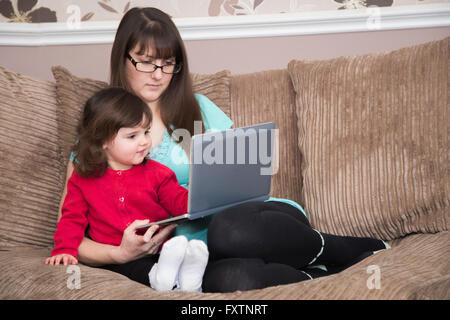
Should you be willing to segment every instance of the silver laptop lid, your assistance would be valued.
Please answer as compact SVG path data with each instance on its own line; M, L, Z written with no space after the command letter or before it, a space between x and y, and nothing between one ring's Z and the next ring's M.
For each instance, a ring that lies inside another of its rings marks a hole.
M234 205L250 201L263 201L269 199L271 184L271 174L277 169L276 156L277 152L275 143L276 137L275 123L270 122L251 126L207 133L193 136L191 144L190 157L190 174L188 211L192 219L216 213Z

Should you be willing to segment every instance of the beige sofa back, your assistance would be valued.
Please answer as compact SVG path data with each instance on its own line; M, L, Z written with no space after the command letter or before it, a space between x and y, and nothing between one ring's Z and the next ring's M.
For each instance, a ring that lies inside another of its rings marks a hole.
M57 132L57 119L56 114L57 106L55 88L54 83L40 80L25 76L0 68L0 195L0 246L34 245L43 246L52 245L60 194L62 188L63 178L61 174L64 170L60 155L60 143Z
M296 111L299 133L299 149L303 155L302 173L305 207L310 214L310 222L321 231L343 235L370 236L387 240L395 239L413 233L433 233L448 230L450 206L450 168L449 73L450 38L389 52L352 57L344 57L323 61L293 61L287 66L296 94Z
M274 120L279 131L279 170L273 178L272 196L291 199L303 205L313 226L322 231L339 234L373 236L388 240L419 232L431 233L448 230L448 214L450 205L449 126L449 38L443 40L382 54L340 58L324 61L294 61L284 70L272 70L249 74L232 76L226 71L211 75L193 75L195 90L206 95L232 117L235 127ZM0 246L29 245L52 246L61 191L65 180L65 170L74 136L77 118L86 99L107 83L77 77L61 67L54 67L55 83L38 80L0 68L0 187Z
M298 150L298 132L295 113L295 93L287 70L272 70L256 73L233 76L231 80L231 115L236 127L244 126L259 123L274 121L279 135L279 149L278 170L272 179L272 185L271 196L290 199L302 204L301 154Z

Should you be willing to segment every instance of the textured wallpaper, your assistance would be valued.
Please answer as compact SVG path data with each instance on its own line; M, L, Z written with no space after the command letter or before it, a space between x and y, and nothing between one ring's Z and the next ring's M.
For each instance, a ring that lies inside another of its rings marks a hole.
M237 15L272 14L295 12L303 12L323 10L346 10L376 6L380 7L410 5L418 5L432 3L448 3L450 0L326 0L133 0L42 0L0 0L0 22L23 22L30 23L53 22L65 22L72 18L81 21L109 21L120 20L123 14L131 7L144 6L151 6L159 8L176 18Z

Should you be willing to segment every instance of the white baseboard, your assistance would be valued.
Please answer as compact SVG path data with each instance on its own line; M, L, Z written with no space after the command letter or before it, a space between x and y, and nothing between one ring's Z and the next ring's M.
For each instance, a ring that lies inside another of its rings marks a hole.
M437 3L433 4L345 10L321 11L264 15L204 17L196 18L175 18L174 20L184 40L199 40L241 38L287 36L372 31L440 27L450 27L450 3ZM42 23L38 24L18 23L0 23L0 45L11 46L77 45L82 44L112 44L119 21L99 21L97 22L81 22L77 25L66 23Z

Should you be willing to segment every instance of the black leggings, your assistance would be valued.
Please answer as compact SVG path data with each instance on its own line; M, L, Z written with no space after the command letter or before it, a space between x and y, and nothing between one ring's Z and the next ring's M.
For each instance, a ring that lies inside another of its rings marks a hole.
M291 205L280 202L251 202L228 209L214 216L208 230L208 246L210 254L210 259L203 280L203 292L230 292L238 290L258 289L276 285L292 283L337 273L370 255L375 251L385 248L384 243L378 239L335 236L319 232L313 229L304 214ZM327 271L311 267L311 263L326 265Z

